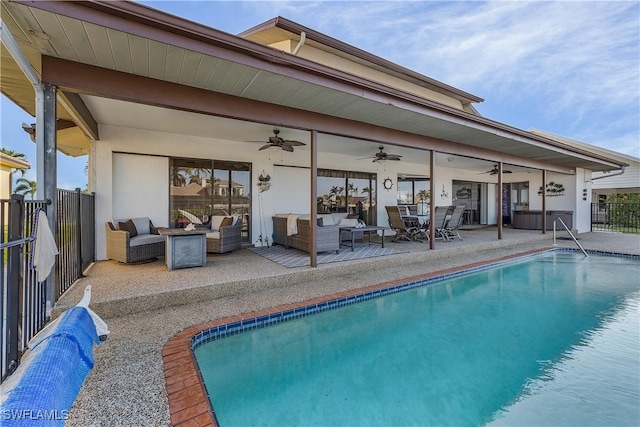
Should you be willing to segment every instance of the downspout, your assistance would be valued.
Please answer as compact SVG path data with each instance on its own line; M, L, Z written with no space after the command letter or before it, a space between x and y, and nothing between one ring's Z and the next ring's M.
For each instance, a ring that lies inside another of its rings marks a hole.
M300 36L300 40L297 45L292 52L293 55L297 55L299 51L302 47L304 44L306 40L306 34L305 32L301 32Z
M56 170L55 166L56 158L55 147L47 149L46 145L45 124L45 89L36 71L28 61L12 35L6 28L4 23L0 18L0 40L5 46L17 64L34 88L35 94L36 122L36 182L42 184L37 187L36 198L46 200L48 205L47 214L50 229L55 235L57 218L56 217L57 205L56 194ZM55 280L55 268L46 280L46 317L50 318L51 310L56 301ZM52 158L55 165L51 168L44 165ZM47 176L48 171L53 173L52 177ZM55 117L53 131L55 136ZM51 101L55 106L55 98Z
M602 176L593 178L592 176L591 181L600 179L607 178L615 176L623 175L624 174L626 169L626 165L622 165L620 171L612 174L606 174Z
M9 52L15 61L34 88L35 92L36 117L42 117L44 108L44 89L36 72L26 58L10 32L6 30L5 25L0 18L0 39L7 48ZM43 146L44 142L44 122L36 120L36 143L37 147ZM37 182L40 181L39 176L41 168L37 168ZM38 191L37 197L41 199L40 191Z

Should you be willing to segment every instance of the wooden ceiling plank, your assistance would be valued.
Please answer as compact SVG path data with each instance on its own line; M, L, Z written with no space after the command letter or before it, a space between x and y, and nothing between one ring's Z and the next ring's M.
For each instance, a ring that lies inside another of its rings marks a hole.
M196 75L199 66L202 60L203 55L199 53L191 51L186 51L184 56L179 79L177 82L181 84L192 85Z
M131 62L129 40L127 34L121 32L108 29L107 33L111 50L112 56L116 65L116 70L124 72L132 73L132 66Z
M57 16L66 35L69 44L75 53L75 57L81 62L94 65L98 65L98 61L85 28L81 21L63 16Z
M116 66L107 34L107 30L103 27L88 23L84 23L84 28L89 42L96 58L97 64L99 67L114 69Z
M149 46L149 61L150 65L149 76L153 78L163 80L165 77L165 66L159 66L156 64L165 64L167 61L167 53L168 45L151 40L150 39Z
M165 64L164 69L165 80L169 81L174 83L179 81L181 69L185 52L185 50L174 46L169 45L167 48L167 55Z
M149 51L149 40L141 37L131 35L128 37L131 50L130 55L133 73L144 76L149 76L150 72Z
M78 60L78 56L73 47L60 21L60 16L44 12L36 9L31 9L39 25L39 28L28 28L36 33L29 34L31 42L45 49L47 45L51 45L56 54L64 59ZM56 43L52 45L50 41L47 41L46 38L49 38Z
M193 85L200 88L205 88L209 79L218 60L214 58L207 56L203 56L197 68L193 81Z

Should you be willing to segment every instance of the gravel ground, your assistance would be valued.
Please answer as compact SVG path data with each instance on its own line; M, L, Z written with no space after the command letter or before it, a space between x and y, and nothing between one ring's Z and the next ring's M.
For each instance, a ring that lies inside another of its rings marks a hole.
M364 260L322 265L317 268L284 268L245 249L224 255L209 255L207 267L168 271L162 260L134 266L108 261L97 262L61 299L56 307L57 314L79 301L86 286L92 285L92 309L105 319L111 331L108 339L95 349L95 366L88 376L71 411L67 426L125 426L170 425L161 354L164 343L174 335L187 327L213 319L294 302L384 282L428 273L551 246L552 234L505 229L502 241L498 241L496 228L489 227L461 232L465 240L449 243L437 242L436 250L428 251L428 244L412 243L388 243L389 247L409 249L411 253ZM624 235L615 233L583 233L578 236L580 243L587 249L640 255L640 235ZM576 248L575 242L568 240L557 240L558 246Z

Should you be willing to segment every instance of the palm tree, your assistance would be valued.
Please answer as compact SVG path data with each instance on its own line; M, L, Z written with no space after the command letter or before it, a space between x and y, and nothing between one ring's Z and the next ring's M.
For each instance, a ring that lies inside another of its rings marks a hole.
M24 153L18 152L4 147L0 147L0 152L11 157L22 160L27 161L27 157ZM13 185L13 172L10 172L9 179L9 194L13 193L12 187ZM24 177L24 173L29 168L15 168L21 172L21 177Z
M342 186L333 186L329 192L332 208L336 208L340 207L344 205L344 200L342 194L344 192L345 188Z
M173 167L172 172L171 180L174 186L182 186L186 185L186 171L182 168L174 168Z
M26 178L22 177L16 180L16 184L15 193L25 196L28 194L32 200L36 192L37 183Z
M357 196L358 192L358 188L352 183L349 183L348 185L348 189L351 197L353 197Z
M416 195L419 201L429 201L430 197L430 192L429 190L421 189Z

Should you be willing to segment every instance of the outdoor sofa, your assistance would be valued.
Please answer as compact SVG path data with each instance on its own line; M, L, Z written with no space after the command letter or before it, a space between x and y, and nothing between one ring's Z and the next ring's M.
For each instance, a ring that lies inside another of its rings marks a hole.
M284 214L277 214L272 217L273 225L273 243L295 248L309 253L310 238L311 234L310 221L310 215ZM339 252L341 240L351 240L350 235L346 232L340 237L339 226L351 226L351 223L347 224L348 213L332 213L330 214L321 214L317 216L316 233L316 244L317 252L335 251ZM361 238L361 233L355 238ZM293 221L295 221L296 227L293 226Z

